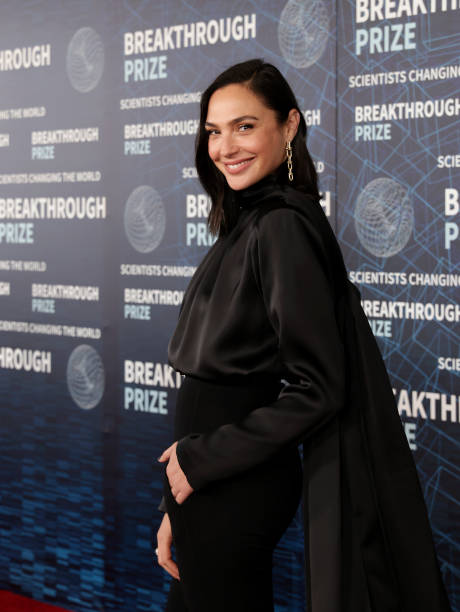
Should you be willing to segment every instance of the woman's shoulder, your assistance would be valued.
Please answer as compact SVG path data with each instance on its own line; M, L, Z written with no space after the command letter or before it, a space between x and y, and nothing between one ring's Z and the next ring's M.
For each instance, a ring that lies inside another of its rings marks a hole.
M289 230L289 234L308 233L316 240L321 240L321 232L328 229L323 222L328 223L318 199L311 195L289 187L275 191L258 208L255 218L255 228L258 235L263 236L267 235L272 237L281 236Z
M258 252L280 252L289 253L291 257L298 257L308 259L314 252L316 259L328 270L330 275L341 279L347 275L339 244L318 198L287 186L268 199L259 209L255 227L255 244Z

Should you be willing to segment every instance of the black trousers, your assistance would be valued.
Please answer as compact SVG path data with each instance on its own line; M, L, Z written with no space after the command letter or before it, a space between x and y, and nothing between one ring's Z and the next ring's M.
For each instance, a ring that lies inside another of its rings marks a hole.
M279 452L267 461L237 475L214 482L191 494L183 504L177 504L172 495L166 473L164 477L164 493L166 506L171 522L174 548L181 581L172 579L166 612L273 612L272 561L274 548L294 517L300 501L302 485L302 468L298 448L290 448ZM195 378L186 377L179 391L176 407L174 439L177 440L190 433L206 433L224 424L238 421L251 411L276 399L280 389L280 383L275 381L258 381L242 384L203 381Z

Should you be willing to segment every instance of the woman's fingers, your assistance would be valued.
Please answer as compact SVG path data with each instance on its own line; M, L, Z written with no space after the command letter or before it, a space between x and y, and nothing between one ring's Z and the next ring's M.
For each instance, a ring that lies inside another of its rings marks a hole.
M172 557L167 558L163 558L161 554L159 548L158 561L159 565L164 569L173 577L178 580L180 580L179 574L178 567Z
M178 566L172 558L171 548L172 544L172 532L169 517L165 512L159 529L157 535L158 551L158 555L157 557L159 565L165 569L170 575L180 581Z
M170 456L172 448L172 447L175 444L171 445L166 449L163 452L158 458L157 460L160 462L164 462L168 460Z
M190 485L185 474L179 464L176 451L177 442L173 442L175 443L166 451L170 452L168 464L166 468L166 474L168 479L172 494L177 503L181 504L187 499L194 490Z

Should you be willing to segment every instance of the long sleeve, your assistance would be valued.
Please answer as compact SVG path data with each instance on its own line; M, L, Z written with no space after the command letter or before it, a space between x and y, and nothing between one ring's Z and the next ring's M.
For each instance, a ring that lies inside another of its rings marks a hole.
M315 432L341 409L344 399L344 353L336 321L333 293L327 271L327 255L315 230L306 217L290 208L277 208L262 216L255 228L251 251L252 273L270 325L278 341L278 357L283 378L288 381L274 403L256 409L240 421L222 426L207 434L192 433L179 440L177 451L178 460L191 486L196 490L215 480L227 477L250 468L268 458L287 445L296 445Z

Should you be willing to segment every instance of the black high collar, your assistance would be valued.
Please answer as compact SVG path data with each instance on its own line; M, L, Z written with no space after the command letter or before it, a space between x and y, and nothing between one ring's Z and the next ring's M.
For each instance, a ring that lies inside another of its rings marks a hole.
M235 190L231 189L231 194L234 201L240 208L251 208L267 197L267 196L272 194L274 190L281 187L275 174L271 173L266 176L259 181L241 190Z

